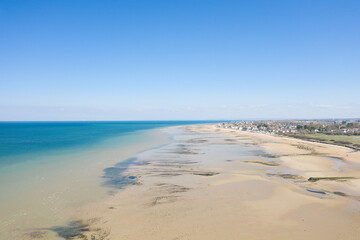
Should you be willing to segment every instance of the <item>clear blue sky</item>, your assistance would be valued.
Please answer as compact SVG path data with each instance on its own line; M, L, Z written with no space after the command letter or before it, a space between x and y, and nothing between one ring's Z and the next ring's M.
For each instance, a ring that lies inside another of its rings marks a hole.
M311 118L360 117L360 1L303 0L263 1L191 0L144 1L79 0L44 0L32 1L0 0L0 120L133 120L291 118Z

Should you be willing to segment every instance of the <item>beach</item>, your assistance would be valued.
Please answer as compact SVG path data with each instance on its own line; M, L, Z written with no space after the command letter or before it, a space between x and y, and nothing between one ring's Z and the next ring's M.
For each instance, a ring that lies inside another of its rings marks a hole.
M133 164L125 168L119 163L106 169L109 193L108 197L72 209L72 220L61 226L55 226L49 231L37 230L25 234L30 240L32 236L40 236L45 239L55 235L61 239L295 239L357 239L360 234L360 153L343 147L242 131L218 128L216 124L207 124L177 127L169 127L162 130L173 138L168 144L139 153L131 159Z
M1 150L6 149L10 152L20 152L21 147L30 146L26 154L18 155L1 153L0 166L0 239L35 239L43 236L43 239L61 239L49 229L54 226L66 224L72 216L74 207L80 206L97 200L107 198L109 189L104 186L104 169L112 165L130 158L139 152L165 144L169 142L169 136L157 129L151 129L157 124L149 124L149 129L144 129L143 123L30 123L13 123L14 131L22 133L21 137L11 133L7 124L0 125L2 133L8 132L7 138L2 138ZM69 142L73 139L77 139L85 134L86 138L76 145L62 147L64 136L68 137L65 143ZM44 149L30 152L37 144L41 144ZM9 139L15 139L18 143L11 143L8 148L4 148ZM46 235L28 234L36 231L46 232ZM97 132L96 140L90 142L88 139L95 136L94 132ZM106 133L110 131L116 132L109 137ZM60 147L56 146L49 148L57 143L61 143ZM42 136L43 140L39 140Z
M148 0L126 1L0 1L0 102L0 240L360 240L360 13L360 1L268 1L158 1Z

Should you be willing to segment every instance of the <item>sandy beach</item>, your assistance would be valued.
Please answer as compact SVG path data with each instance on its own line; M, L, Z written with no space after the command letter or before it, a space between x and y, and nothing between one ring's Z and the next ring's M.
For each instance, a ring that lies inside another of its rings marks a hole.
M130 160L135 163L125 169L119 164L105 170L104 180L107 184L109 191L109 197L103 200L84 205L72 210L73 221L67 225L54 227L49 231L36 230L24 235L25 239L33 239L37 238L50 239L55 236L65 239L221 239L353 239L359 239L360 233L360 153L343 147L255 133L218 128L216 124L164 128L165 132L172 137L172 143L140 153Z
M67 152L59 151L51 154L47 152L40 156L34 156L27 161L5 167L0 166L0 239L20 240L25 239L62 239L49 229L54 226L64 225L72 218L74 207L84 205L85 203L97 201L100 199L107 198L109 189L103 186L104 182L102 177L104 169L119 162L126 164L122 160L130 158L141 151L168 143L170 138L158 129L146 131L141 131L108 139L89 146L85 146L80 150L75 150Z
M190 1L123 0L117 1L69 1L59 0L25 1L0 0L0 112L0 240L360 240L360 0L338 1L317 0L277 1L264 0L250 1Z

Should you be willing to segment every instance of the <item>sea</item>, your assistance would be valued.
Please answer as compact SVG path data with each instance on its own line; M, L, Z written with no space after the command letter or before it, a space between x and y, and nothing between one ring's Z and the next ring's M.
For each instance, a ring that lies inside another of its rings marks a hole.
M0 239L26 239L24 233L33 230L50 228L68 222L71 215L71 210L80 205L99 200L115 192L104 184L104 169L120 162L132 164L129 159L139 152L169 143L171 136L166 135L161 129L167 127L194 124L212 123L216 121L123 121L119 122L111 121L102 122L0 122Z

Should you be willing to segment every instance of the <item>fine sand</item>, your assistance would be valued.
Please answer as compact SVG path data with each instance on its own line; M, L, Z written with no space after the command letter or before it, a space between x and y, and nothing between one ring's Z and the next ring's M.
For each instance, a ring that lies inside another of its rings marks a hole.
M165 128L165 131L172 136L173 140L170 144L139 153L136 158L130 159L134 163L125 169L120 163L105 170L104 180L109 192L109 197L103 200L72 209L73 221L63 226L55 226L51 229L30 231L24 235L24 239L48 239L54 235L67 239L129 239L133 240L160 239L217 239L278 239L314 239L319 240L346 239L360 239L360 153L343 147L309 142L301 140L218 128L215 124Z
M108 189L103 186L103 169L115 164L124 159L130 158L140 151L158 146L169 142L169 136L165 134L159 129L150 129L152 130L139 131L126 135L104 140L91 147L87 146L83 148L67 152L59 151L55 153L48 153L41 156L36 155L28 161L1 168L0 175L0 240L47 239L64 239L58 237L56 233L50 230L53 226L64 226L73 216L73 209L86 203L97 201L108 197Z

